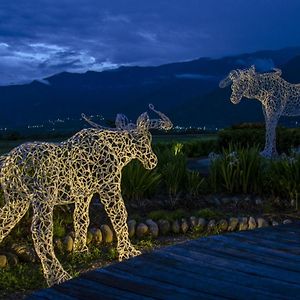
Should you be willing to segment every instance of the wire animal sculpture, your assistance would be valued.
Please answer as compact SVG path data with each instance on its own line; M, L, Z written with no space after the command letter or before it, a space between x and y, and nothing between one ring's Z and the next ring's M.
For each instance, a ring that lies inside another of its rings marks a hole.
M251 99L258 99L261 103L266 125L265 144L264 150L261 153L262 156L269 158L277 156L276 143L276 129L280 116L296 116L300 115L300 84L292 84L281 78L281 69L274 69L275 72L257 73L254 66L252 66L248 69L242 70L237 69L230 72L228 76L220 82L219 86L223 88L231 84L232 93L230 99L232 103L237 104L240 102L243 97Z
M98 193L101 201L110 219L117 237L117 248L120 260L139 255L140 251L136 250L129 240L127 222L127 213L121 193L121 172L123 167L133 159L138 159L146 169L153 169L157 163L157 158L151 147L152 138L149 129L161 129L168 130L172 128L172 123L163 113L156 111L153 105L149 105L150 109L159 115L160 119L150 119L146 112L140 115L135 124L129 123L126 116L118 114L116 120L116 128L106 128L94 123L83 115L84 119L95 128L83 129L66 141L58 144L53 143L37 142L22 144L0 158L0 179L5 198L5 206L0 208L0 243L21 219L31 205L33 209L33 215L31 229L35 250L41 261L45 278L49 286L70 279L70 275L65 271L55 255L53 244L53 209L55 205L75 204L73 216L75 236L74 241L74 251L79 252L87 251L86 240L89 223L89 206L93 194Z

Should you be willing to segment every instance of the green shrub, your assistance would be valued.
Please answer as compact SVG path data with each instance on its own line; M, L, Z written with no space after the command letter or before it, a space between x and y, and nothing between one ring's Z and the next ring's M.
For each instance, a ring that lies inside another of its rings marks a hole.
M236 126L232 128L226 129L219 131L218 135L219 139L219 144L220 148L226 148L233 144L238 144L242 147L250 147L257 146L261 150L263 149L265 142L265 128L261 126L254 126L247 125L240 127ZM287 153L291 151L291 148L299 146L300 142L300 128L295 129L280 127L278 127L276 133L277 131L277 148L280 153L283 152Z
M218 218L222 216L222 213L218 211L210 209L211 208L204 208L206 209L202 209L196 212L195 214L197 217L201 217L207 219L207 220L214 219Z
M14 292L22 290L31 290L46 287L46 283L43 276L41 268L39 265L30 263L22 264L21 263L16 266L3 269L0 269L0 290L1 291ZM2 293L0 292L0 297Z
M166 210L156 210L151 212L146 216L150 219L157 221L161 219L171 221L170 212Z
M161 153L167 150L173 149L177 146L175 145L181 144L182 146L182 153L187 157L197 157L206 156L211 152L213 152L218 151L219 147L218 146L218 139L196 139L194 140L190 140L179 143L178 142L164 143L156 143L153 147L155 153Z
M269 182L268 188L269 186L275 195L283 197L290 199L293 203L296 209L298 209L298 204L300 192L300 157L299 155L295 157L288 157L281 159L271 161L269 166L268 173L267 182Z
M175 144L172 149L165 150L158 155L159 161L158 167L162 177L163 184L166 189L170 199L175 199L178 195L184 188L184 184L185 176L187 171L186 166L186 158L182 151L182 144ZM174 206L174 202L171 206Z
M221 149L223 148L227 148L231 145L238 145L241 147L248 148L253 146L257 146L261 150L264 146L265 136L265 132L264 128L255 128L251 129L246 128L242 129L226 129L219 131L219 145Z
M141 200L142 198L149 197L153 195L157 189L159 185L161 180L161 176L156 169L152 170L146 170L139 161L134 161L130 162L123 170L122 177L122 193L124 198L132 200Z
M257 148L237 148L235 152L234 149L231 145L228 149L223 149L222 154L213 160L211 164L210 175L209 179L213 192L222 191L230 193L257 193L261 192L262 186L262 159Z
M149 218L156 221L161 219L170 221L179 220L188 216L188 214L185 210L181 209L178 209L173 211L163 210L158 210L150 212L147 216Z
M188 157L196 157L207 156L210 152L214 152L218 150L218 140L216 139L212 139L210 140L197 140L185 142L183 145L183 153Z
M204 178L201 176L199 172L195 171L189 171L191 172L187 172L186 183L186 187L187 193L193 197L195 197L199 196L201 191L201 187L202 187L204 182Z

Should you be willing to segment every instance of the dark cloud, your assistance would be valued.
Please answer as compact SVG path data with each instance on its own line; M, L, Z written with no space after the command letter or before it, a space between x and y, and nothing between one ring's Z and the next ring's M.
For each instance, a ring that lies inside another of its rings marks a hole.
M42 78L61 71L82 72L89 70L100 70L122 64L155 65L175 61L185 60L203 56L220 56L263 49L275 49L290 46L300 45L299 22L300 1L296 0L221 0L191 0L187 1L177 0L172 1L162 0L143 1L139 0L114 0L109 1L99 0L13 0L15 1L0 1L0 84L7 84L13 82L25 82L37 78Z

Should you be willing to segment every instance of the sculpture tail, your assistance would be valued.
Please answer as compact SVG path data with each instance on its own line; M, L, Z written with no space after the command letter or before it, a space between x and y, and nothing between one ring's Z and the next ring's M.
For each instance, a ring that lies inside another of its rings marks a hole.
M21 219L25 214L29 208L30 203L28 202L13 200L15 201L9 201L2 207L0 207L0 244L2 241L10 232Z

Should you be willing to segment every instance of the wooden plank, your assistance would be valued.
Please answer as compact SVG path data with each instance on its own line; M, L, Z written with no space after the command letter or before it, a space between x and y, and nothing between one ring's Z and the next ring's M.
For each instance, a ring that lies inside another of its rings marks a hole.
M260 284L269 291L270 287L278 292L283 289L291 293L297 292L300 286L298 282L294 283L289 283L282 279L280 273L270 277L269 270L264 274L262 274L261 269L256 270L255 267L245 269L243 265L234 265L234 260L232 265L228 264L226 260L218 259L215 261L210 257L202 259L198 256L194 259L189 257L165 252L167 253L159 253L162 260L165 260L165 265L170 263L173 268L179 268L188 272L199 272L200 275L211 276L208 270L212 270L211 274L215 279L219 278L225 281L229 281L235 283L234 286L238 285L255 286L259 288ZM171 258L171 262L167 261ZM215 269L217 271L213 273Z
M297 284L300 282L300 277L298 273L281 270L280 267L274 267L255 262L245 259L238 259L226 254L220 253L213 251L212 252L201 250L202 252L197 251L189 249L181 249L175 246L172 250L172 254L180 256L181 258L186 257L193 259L196 265L198 261L205 260L213 265L217 265L229 268L233 271L238 271L243 272L247 274L255 274L258 276L276 279L279 278L284 281L288 283L292 283Z
M274 268L280 269L281 271L285 270L285 271L295 275L300 277L300 265L293 262L289 263L277 258L260 255L255 254L250 251L240 251L231 246L231 248L227 247L223 247L222 244L216 240L211 242L201 243L190 243L183 248L188 249L200 252L213 253L219 255L224 255L229 259L233 260L250 261L254 263L262 264L262 266L271 266Z
M186 247L190 247L192 249L197 248L195 249L206 248L210 251L212 250L224 253L228 253L234 257L245 258L245 259L259 262L263 264L268 264L274 266L278 266L282 269L299 272L300 270L300 265L299 261L294 261L292 258L288 259L284 259L278 256L268 254L263 249L252 251L247 247L239 248L239 243L232 239L232 240L228 237L226 244L220 239L216 238L213 240L206 241L205 243L201 243L197 241L189 243ZM284 264L284 266L281 265Z
M298 256L300 248L300 242L299 244L283 243L271 240L266 240L261 237L252 235L253 234L248 234L245 238L245 235L241 232L236 232L232 233L229 233L223 236L234 236L247 239L247 243L251 244L262 245L266 248L279 250L286 253L287 252L292 252L290 253L295 254ZM217 237L213 238L205 238L206 243L207 242L212 241L216 241ZM199 243L200 241L204 241L204 239L199 239L199 240L191 241L191 243L195 243L195 242Z
M292 243L282 243L278 241L274 240L267 240L254 235L247 235L247 243L257 244L258 245L262 245L271 249L277 249L277 251L285 252L294 254L299 255L300 253L300 243L299 246L290 244ZM239 237L243 237L243 236L242 232L235 232L233 234Z
M251 235L253 234L251 233L258 233L261 235L265 235L266 237L269 235L274 235L278 234L285 233L282 237L283 238L290 237L294 237L299 238L300 230L300 222L296 222L298 223L280 225L276 226L271 226L260 228L256 228L251 230L247 230L239 231L237 231L246 235L244 236ZM224 233L227 234L227 232ZM209 236L212 237L214 236Z
M219 235L215 237L215 240L220 241L224 243L224 246L235 245L233 246L237 249L241 249L241 251L249 250L253 253L258 254L263 253L266 255L270 256L274 256L282 259L283 260L293 261L298 263L299 262L300 264L300 256L290 253L280 251L275 248L268 248L263 246L259 244L248 243L248 242L247 238L234 235L235 234L231 234L229 235Z
M300 234L296 233L289 233L288 231L284 230L278 230L268 231L257 229L253 229L255 230L249 230L242 234L246 237L245 238L249 236L256 237L258 237L267 241L274 241L278 243L284 243L282 244L288 243L292 245L298 245L299 247L300 241ZM240 232L235 232L238 233L242 233L242 231L238 231Z
M32 300L45 299L61 299L65 300L84 299L92 300L97 299L131 299L135 300L140 299L239 299L300 299L300 223L232 233L204 238L178 245L164 248L108 267L83 274L77 278L51 288L38 291L27 298Z
M150 297L158 299L174 299L175 295L179 299L190 299L197 296L196 292L185 289L179 288L173 285L167 284L162 285L160 281L158 281L151 279L146 280L140 276L136 276L129 273L124 274L113 272L109 266L107 268L95 271L93 274L89 273L84 274L82 277L91 280L102 283L109 286L119 288L125 291L129 291L135 293L137 293L142 296Z
M148 261L142 260L140 264L139 263L137 268L135 262L136 259L130 261L123 264L116 264L109 269L110 272L114 274L128 276L128 274L139 277L141 279L147 281L151 280L157 281L159 286L163 286L167 285L171 287L174 293L173 297L177 297L182 298L177 294L177 290L184 293L192 293L192 295L197 295L197 297L204 297L204 299L215 299L217 295L222 298L226 295L218 293L208 293L203 285L200 289L201 282L199 280L199 276L196 278L192 276L187 273L184 273L175 269L170 269L168 268L166 272L162 272L160 268L155 268L155 265L151 263L153 257L150 257L150 264ZM215 284L213 288L215 291Z
M281 285L281 281L268 279L263 280L259 277L251 275L250 277L242 273L232 271L220 268L212 267L208 264L199 265L195 265L193 261L182 261L173 257L159 256L154 256L142 256L131 261L127 264L122 264L114 265L114 268L133 273L148 278L158 277L163 282L172 282L179 286L184 286L191 289L194 289L200 292L206 292L212 295L233 298L237 295L243 296L243 299L252 299L258 296L277 298L279 293L281 293L280 299L284 299L287 289L290 295L299 294L300 290L300 286L285 283ZM148 272L141 272L141 269L146 269Z
M88 280L82 276L75 279L53 287L53 288L61 293L67 294L71 295L77 299L83 299L81 300L90 299L88 300L95 299L99 299L99 298L108 300L119 299L130 299L134 300L137 299L141 299L140 295L135 293L131 293L121 289L117 289L106 285L101 282L96 282ZM152 299L144 297L143 299Z
M73 300L78 299L73 297L70 295L66 295L68 294L61 293L52 288L48 288L46 289L42 289L37 291L26 297L26 300L55 300L59 299L64 300Z
M274 228L274 231L271 231L272 228L264 228L260 229L256 228L256 229L242 231L228 232L227 232L222 235L241 234L246 238L249 236L250 237L258 237L267 241L273 241L274 239L278 239L276 240L280 245L280 243L284 244L288 242L291 242L292 244L299 245L300 241L299 234L293 233L289 233L286 231L275 231L276 229ZM207 238L211 238L214 236L211 236Z
M295 221L297 222L293 221L295 222L288 224L282 224L274 227L272 228L276 228L276 232L277 231L283 230L288 232L295 233L299 234L300 232L300 227L299 229L300 221Z

